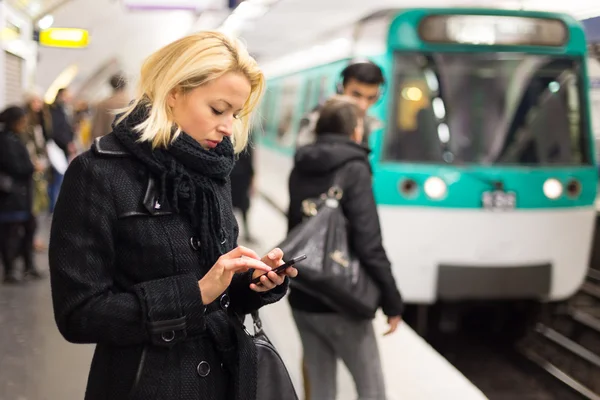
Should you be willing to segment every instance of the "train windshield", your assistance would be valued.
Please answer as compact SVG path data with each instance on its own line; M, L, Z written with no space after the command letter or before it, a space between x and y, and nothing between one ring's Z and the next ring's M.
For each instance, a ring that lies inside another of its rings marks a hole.
M591 163L586 124L581 62L573 58L512 53L443 53L429 54L397 53L395 57L394 76L391 89L392 106L382 153L383 161L460 164L528 165L542 166L581 165Z

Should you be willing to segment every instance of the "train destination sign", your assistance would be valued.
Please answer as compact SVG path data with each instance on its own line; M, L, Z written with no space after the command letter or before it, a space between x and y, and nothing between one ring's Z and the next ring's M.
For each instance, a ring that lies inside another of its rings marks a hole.
M485 45L521 45L544 46L563 46L568 41L568 32L564 23L558 20L527 17L475 15L433 15L424 18L420 23L419 32L421 39L428 42L444 44L459 43Z

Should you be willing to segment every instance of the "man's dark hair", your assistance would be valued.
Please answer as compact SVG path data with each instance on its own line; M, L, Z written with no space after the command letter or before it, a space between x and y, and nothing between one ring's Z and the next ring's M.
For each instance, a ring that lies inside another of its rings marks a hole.
M57 93L55 97L55 102L61 98L63 94L67 89L68 88L61 88L57 90Z
M331 134L339 134L347 136L351 136L354 132L359 120L360 110L357 104L350 98L346 96L342 96L338 95L333 97L326 101L320 111L320 115L315 127L315 134L318 135L330 133Z
M127 83L125 77L120 74L116 74L111 77L109 82L110 82L111 87L115 90L120 90L126 87Z
M385 79L382 70L375 63L364 61L366 62L359 62L352 64L345 68L342 74L343 81L341 82L344 86L352 79L365 84L374 84L381 85L385 83Z

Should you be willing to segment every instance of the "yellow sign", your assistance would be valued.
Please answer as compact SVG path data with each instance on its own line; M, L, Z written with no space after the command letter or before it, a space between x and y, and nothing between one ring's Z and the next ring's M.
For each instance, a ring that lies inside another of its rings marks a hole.
M87 30L74 28L51 28L40 31L39 40L41 45L53 47L72 48L84 48L88 46L89 42L89 33Z

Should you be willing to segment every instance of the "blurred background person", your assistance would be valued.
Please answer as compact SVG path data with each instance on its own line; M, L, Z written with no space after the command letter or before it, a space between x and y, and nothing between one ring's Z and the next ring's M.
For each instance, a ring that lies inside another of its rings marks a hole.
M71 119L68 113L67 108L71 101L71 96L68 88L62 88L58 90L54 103L50 106L50 110L52 119L52 138L55 143L64 153L65 157L69 160L76 155L77 151L74 141L75 135ZM53 166L52 169L52 180L49 184L50 212L53 212L56 201L62 184L63 174Z
M33 248L36 220L32 213L33 199L33 173L43 171L44 167L38 163L34 165L31 160L27 148L20 138L27 133L28 122L26 111L22 107L10 106L0 114L0 122L2 126L0 134L0 173L12 183L0 189L0 248L4 270L4 283L10 284L19 282L15 272L15 262L20 256L24 262L24 278L40 278L41 275L34 266Z
M90 148L91 144L91 111L89 105L86 101L78 101L74 109L73 122L73 127L75 134L75 141L78 154Z
M27 116L27 128L21 138L27 149L31 160L34 165L38 167L33 175L33 203L32 212L39 225L39 217L49 211L50 199L48 193L48 183L52 175L52 170L49 162L47 150L47 139L52 137L52 122L49 109L45 104L40 94L34 90L25 95L25 109ZM38 252L48 248L42 239L36 237L34 241L34 247Z
M115 74L110 78L109 83L113 90L113 94L96 105L94 116L92 121L91 136L91 141L99 137L106 135L112 131L112 124L115 118L114 110L126 107L129 103L130 99L127 93L127 82L125 77L120 74Z
M251 142L242 153L241 152L230 175L231 179L232 201L234 209L239 210L242 216L243 230L243 239L246 243L251 244L256 243L256 240L251 233L248 218L248 213L251 203L251 198L254 194L253 185L255 172L253 163L254 157L254 151Z
M340 73L340 81L335 89L339 95L345 95L354 99L360 111L360 115L364 125L362 143L368 145L370 133L381 126L381 122L377 119L367 115L370 108L377 102L381 95L382 88L385 84L385 78L381 69L377 64L367 59L359 59L351 61ZM315 138L315 126L320 114L323 105L319 104L301 120L295 146L298 148L314 142Z

